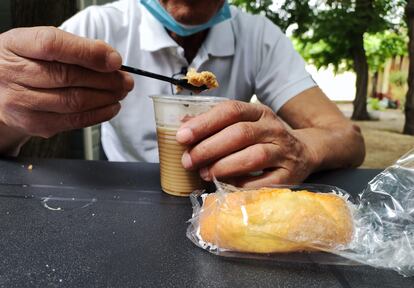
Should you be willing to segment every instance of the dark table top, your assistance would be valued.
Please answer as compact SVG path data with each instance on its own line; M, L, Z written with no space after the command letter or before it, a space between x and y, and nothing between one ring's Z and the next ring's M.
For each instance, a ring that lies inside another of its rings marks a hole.
M414 278L405 278L393 271L377 269L365 266L339 266L302 263L232 259L216 256L200 249L186 238L185 232L192 210L188 199L169 196L160 191L158 165L145 163L119 163L66 160L0 159L0 287L308 287L414 287ZM308 182L336 185L355 195L361 191L369 180L380 171L359 169L334 171L313 175ZM26 169L30 163L34 166L32 170Z

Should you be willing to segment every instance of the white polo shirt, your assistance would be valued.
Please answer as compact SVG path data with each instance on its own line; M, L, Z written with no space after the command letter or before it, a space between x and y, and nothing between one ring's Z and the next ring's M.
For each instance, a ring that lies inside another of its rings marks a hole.
M82 11L62 24L61 28L69 32L85 37L104 40L121 53L124 64L169 76L180 72L183 67L192 67L198 70L212 71L217 77L220 88L204 93L248 102L255 93L259 100L277 112L287 101L301 92L316 85L305 69L305 62L294 50L290 41L277 26L263 16L251 15L243 12L237 8L231 7L232 19L221 23L212 28L192 63L188 63L184 56L184 51L168 34L162 25L140 4L139 0L124 0L101 6L92 6ZM122 102L122 109L114 119L102 124L102 144L109 161L137 161L158 162L158 157L152 101L148 96L158 94L172 94L171 84L135 75L135 87Z

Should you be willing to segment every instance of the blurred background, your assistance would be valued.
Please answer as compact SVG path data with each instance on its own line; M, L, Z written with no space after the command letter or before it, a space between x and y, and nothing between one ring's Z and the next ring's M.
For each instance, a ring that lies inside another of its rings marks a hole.
M382 168L391 164L414 146L414 60L410 61L410 57L414 57L414 0L341 0L337 1L321 0L306 1L302 0L232 0L231 3L251 13L264 15L281 28L292 41L297 51L303 56L307 63L307 68L315 80L332 101L336 103L343 113L361 127L366 140L367 154L363 167ZM0 4L0 33L14 27L41 25L58 25L78 11L92 5L101 5L112 1L104 0L1 0ZM23 148L22 155L26 156L95 159L104 159L100 144L99 126L81 130L64 133L47 140L34 139ZM410 62L413 66L410 74Z

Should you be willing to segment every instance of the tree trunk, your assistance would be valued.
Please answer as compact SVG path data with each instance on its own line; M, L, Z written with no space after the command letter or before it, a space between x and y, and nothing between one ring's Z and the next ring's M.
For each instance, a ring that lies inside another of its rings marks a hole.
M378 83L379 73L377 70L375 73L374 71L374 74L372 78L372 92L371 97L375 97L377 93L377 87Z
M408 31L409 37L409 59L410 57L409 66L409 71L408 84L409 88L406 96L405 111L405 116L406 116L403 134L414 135L414 0L408 0L406 10Z
M20 27L43 26L48 25L57 26L77 12L77 0L11 0L12 23L13 27ZM23 156L48 157L68 158L79 157L79 152L76 156L71 152L72 138L80 132L72 131L74 132L69 132L61 133L49 139L45 139L34 137L22 148L20 155Z
M370 119L369 115L367 111L367 102L368 82L369 72L368 68L368 64L363 43L363 35L361 34L354 38L354 41L356 41L355 45L352 50L352 53L354 65L354 69L357 77L356 82L356 94L354 102L353 101L354 107L352 118L354 120L368 120Z

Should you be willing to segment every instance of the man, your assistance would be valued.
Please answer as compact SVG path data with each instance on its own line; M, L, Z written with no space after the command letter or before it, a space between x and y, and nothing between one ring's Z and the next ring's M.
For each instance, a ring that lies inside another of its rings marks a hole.
M344 117L334 104L330 102L305 70L303 61L280 30L264 17L248 15L233 7L223 0L160 0L124 0L100 7L88 8L64 23L61 28L69 33L53 28L38 27L12 30L0 36L0 150L4 153L17 153L22 144L31 136L49 137L61 131L89 126L109 120L102 125L102 143L109 160L122 161L158 161L153 110L149 94L172 94L174 87L159 81L118 71L122 63L170 76L182 73L188 67L211 71L217 75L220 86L217 90L206 92L233 99L219 105L210 111L183 124L177 134L178 141L191 147L183 156L182 163L186 169L197 169L204 180L211 180L213 176L241 186L260 186L269 184L301 182L312 172L319 170L360 165L364 157L364 145L360 130ZM254 93L264 105L246 104ZM88 40L74 35L105 41ZM264 171L258 175L250 172Z

